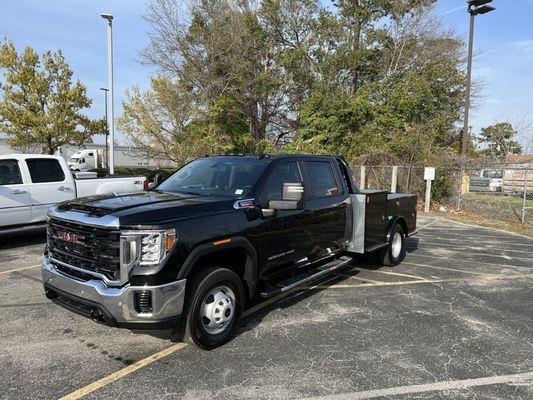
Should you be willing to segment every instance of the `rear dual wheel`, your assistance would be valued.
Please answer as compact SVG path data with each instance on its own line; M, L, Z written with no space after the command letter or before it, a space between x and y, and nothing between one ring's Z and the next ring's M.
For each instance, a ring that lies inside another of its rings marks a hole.
M381 264L388 266L393 266L397 265L402 262L405 257L406 253L405 246L405 233L400 225L395 225L390 236L387 246L383 248L378 251L378 257Z

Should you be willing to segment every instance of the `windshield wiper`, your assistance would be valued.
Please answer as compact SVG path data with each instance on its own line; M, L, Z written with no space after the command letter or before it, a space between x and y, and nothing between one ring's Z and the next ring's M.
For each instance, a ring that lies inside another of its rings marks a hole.
M203 192L187 191L179 191L179 192L187 194L203 196L211 196L211 194Z

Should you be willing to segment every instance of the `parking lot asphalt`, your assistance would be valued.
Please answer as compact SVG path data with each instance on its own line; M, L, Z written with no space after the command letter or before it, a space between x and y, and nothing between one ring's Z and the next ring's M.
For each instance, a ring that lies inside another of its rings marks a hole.
M287 295L255 306L247 312L236 337L226 345L209 352L156 337L103 326L56 306L44 297L38 265L44 244L43 230L0 237L0 398L40 398L132 399L137 398L234 399L340 398L345 399L532 399L533 393L533 240L500 231L461 224L433 216L418 216L419 234L408 240L408 255L402 264L393 268L379 267L365 260Z

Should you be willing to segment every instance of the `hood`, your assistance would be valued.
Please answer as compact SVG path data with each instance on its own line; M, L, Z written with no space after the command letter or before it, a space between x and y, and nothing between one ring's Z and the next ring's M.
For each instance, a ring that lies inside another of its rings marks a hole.
M77 199L64 203L59 207L59 211L74 211L83 212L96 217L112 214L120 219L121 225L140 225L161 224L173 220L194 215L218 212L231 209L235 199L226 197L187 194L181 193L166 193L149 191L117 195L97 195Z

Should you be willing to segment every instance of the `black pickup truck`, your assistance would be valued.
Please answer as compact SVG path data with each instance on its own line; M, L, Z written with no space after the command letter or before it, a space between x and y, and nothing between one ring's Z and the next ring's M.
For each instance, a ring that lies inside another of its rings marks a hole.
M227 155L200 158L188 163L154 188L146 192L109 196L96 196L73 200L51 208L48 215L47 246L41 267L46 296L66 308L111 326L151 330L174 329L174 337L191 341L203 348L212 348L229 340L245 307L253 301L274 296L349 264L359 255L376 251L382 263L391 266L400 263L405 256L404 238L416 232L416 196L358 189L353 182L348 165L341 157L301 155Z

